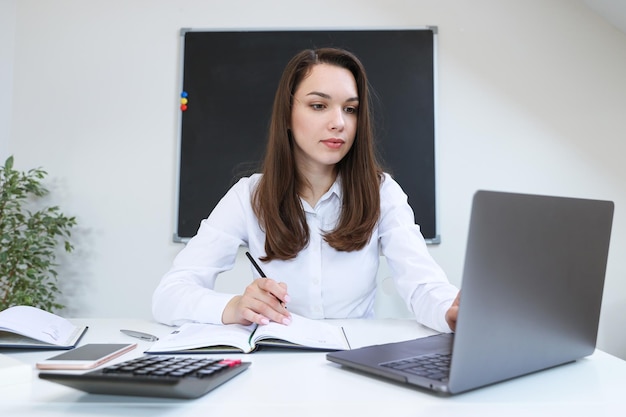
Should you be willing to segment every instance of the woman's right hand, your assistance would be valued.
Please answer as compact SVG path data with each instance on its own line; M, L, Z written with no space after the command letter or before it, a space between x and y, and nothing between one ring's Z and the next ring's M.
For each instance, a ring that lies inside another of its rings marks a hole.
M222 315L222 322L225 324L239 324L248 325L252 323L263 324L267 324L271 321L287 325L291 323L291 316L285 305L289 301L289 297L286 284L277 282L269 278L259 278L254 280L251 284L247 286L243 294L233 297L226 306Z

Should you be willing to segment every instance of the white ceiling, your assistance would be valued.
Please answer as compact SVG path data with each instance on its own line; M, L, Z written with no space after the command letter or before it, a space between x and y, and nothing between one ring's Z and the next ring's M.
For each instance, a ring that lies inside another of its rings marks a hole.
M622 0L583 0L586 5L595 12L607 20L624 33L626 33L626 1Z

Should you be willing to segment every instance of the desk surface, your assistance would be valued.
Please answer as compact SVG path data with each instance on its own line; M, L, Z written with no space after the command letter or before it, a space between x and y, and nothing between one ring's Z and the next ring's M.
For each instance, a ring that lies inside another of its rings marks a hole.
M4 354L33 366L33 375L30 382L4 385L0 391L0 416L11 416L208 416L336 416L381 415L406 416L429 415L438 416L516 416L520 415L617 416L626 411L626 362L597 349L593 355L573 363L451 397L444 397L345 369L326 360L325 353L300 351L262 351L247 355L241 354L218 355L222 357L238 357L253 363L247 371L199 399L189 400L93 395L39 379L33 363L58 353L58 351L2 350ZM430 335L434 333L410 320L337 320L337 324L342 324L353 347L404 340ZM151 342L140 341L118 332L122 328L144 331L161 336L169 333L171 328L150 321L115 319L80 319L72 322L90 325L81 343L138 342L139 348L115 361L120 361L141 355Z

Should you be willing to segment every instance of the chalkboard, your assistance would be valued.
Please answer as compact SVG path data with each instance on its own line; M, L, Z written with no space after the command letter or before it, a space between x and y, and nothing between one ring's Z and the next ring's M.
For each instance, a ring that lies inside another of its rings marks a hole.
M377 151L386 171L392 174L407 194L417 222L428 243L439 243L436 218L435 161L435 85L436 27L396 30L314 30L216 31L181 29L182 65L177 220L174 241L183 242L195 235L202 219L206 218L227 190L242 176L255 172L263 157L274 93L283 69L291 57L302 49L330 46L345 48L357 55L365 66L371 86Z

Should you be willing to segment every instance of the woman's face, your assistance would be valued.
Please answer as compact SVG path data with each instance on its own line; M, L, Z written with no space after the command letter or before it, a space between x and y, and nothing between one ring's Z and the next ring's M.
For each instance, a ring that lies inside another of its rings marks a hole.
M319 64L312 67L309 74L300 83L295 90L292 109L290 126L295 143L295 158L300 169L309 172L325 172L332 169L349 151L354 141L356 133L359 100L357 87L355 79L351 72L344 68L327 64Z

